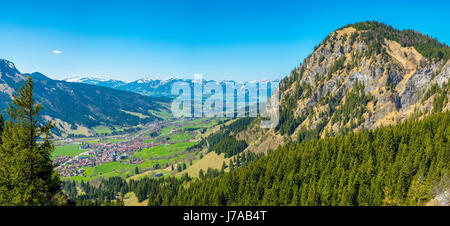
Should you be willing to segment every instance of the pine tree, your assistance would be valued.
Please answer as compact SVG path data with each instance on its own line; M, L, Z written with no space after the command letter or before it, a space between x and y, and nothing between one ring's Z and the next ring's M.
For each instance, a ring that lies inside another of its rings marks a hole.
M7 121L3 130L2 139L3 143L0 147L0 205L52 205L57 204L62 201L61 186L59 176L52 163L50 155L54 148L53 144L49 140L50 131L53 126L52 123L42 124L43 119L38 115L43 105L37 104L33 98L33 84L30 76L13 97L12 104L10 103L7 112L10 119Z
M382 204L384 206L397 206L398 204L398 203L392 196L392 194L391 189L390 189L386 186L384 189L384 194L385 198L383 199Z
M4 123L3 114L0 113L0 146L2 143L2 135L4 128Z
M231 159L229 165L230 171L234 170L235 166L234 168L234 163L233 159Z

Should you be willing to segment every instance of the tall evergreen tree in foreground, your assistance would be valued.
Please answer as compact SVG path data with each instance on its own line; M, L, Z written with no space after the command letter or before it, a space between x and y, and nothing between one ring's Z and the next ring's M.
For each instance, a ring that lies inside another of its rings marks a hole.
M10 206L21 205L27 206L34 205L57 205L62 199L60 180L57 171L55 171L50 156L54 148L49 139L50 129L54 126L50 123L42 124L42 119L39 115L42 105L36 104L33 98L33 84L30 76L13 97L12 104L10 102L7 112L9 119L4 125L3 131L1 137L2 142L0 148L0 205L6 205Z

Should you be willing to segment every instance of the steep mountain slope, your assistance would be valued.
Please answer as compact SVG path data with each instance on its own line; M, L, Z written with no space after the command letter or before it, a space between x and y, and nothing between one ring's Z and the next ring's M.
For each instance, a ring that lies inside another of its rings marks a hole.
M341 136L307 141L284 146L262 158L246 166L209 180L193 181L187 186L179 185L165 186L155 194L152 189L148 191L149 205L211 205L250 206L254 205L285 206L293 205L310 206L337 206L424 205L433 197L446 191L443 187L450 178L450 146L448 142L450 125L450 112L429 115L422 120L407 121L394 126L388 126L371 130L366 130ZM166 197L163 199L153 198L159 196Z
M13 63L5 60L0 60L0 71L1 75L0 84L0 91L1 106L2 110L6 109L8 103L11 99L12 95L20 86L27 76L32 76L34 83L34 91L37 102L42 103L43 107L42 113L48 118L56 122L57 128L63 132L77 129L77 127L86 127L90 128L99 125L133 126L138 124L152 121L159 118L149 113L149 110L165 110L167 99L161 98L155 98L144 96L138 94L102 87L79 83L72 83L61 81L51 79L39 73L25 74L20 73L15 67ZM130 113L130 112L143 114L148 117L142 118Z
M275 130L264 131L262 136L272 137L271 145L275 142L282 143L289 139L298 141L318 137L332 136L345 133L349 131L358 131L365 128L373 128L385 125L395 124L411 117L421 117L430 113L444 111L449 109L450 47L416 31L408 30L400 31L381 23L375 22L366 22L348 25L330 34L299 67L293 70L290 75L280 82L281 103L280 108L280 123ZM260 150L264 151L270 148L264 142L268 140L260 138L261 142L253 141L254 145L250 146L249 150ZM255 126L248 129L245 133L256 130ZM251 136L243 136L243 139L252 140Z

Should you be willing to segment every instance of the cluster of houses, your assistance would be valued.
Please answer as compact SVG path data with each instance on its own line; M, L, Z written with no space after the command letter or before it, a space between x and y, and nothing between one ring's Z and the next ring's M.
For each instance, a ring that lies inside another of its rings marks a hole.
M57 169L61 177L68 177L80 175L84 175L85 168L82 167L93 166L94 166L94 161L76 161L79 159L76 159L73 164L67 164L58 166Z
M60 155L62 156L58 156L53 159L53 164L56 165L62 165L66 163L67 162L72 159L71 157L64 155Z
M59 156L53 160L53 162L59 165L57 169L59 173L62 177L68 177L73 176L82 175L85 170L84 167L95 166L95 160L96 159L91 156L81 156L77 158L71 158L67 156ZM63 160L65 161L60 161Z
M104 144L102 143L98 144L94 144L89 147L93 150L93 154L97 160L96 164L99 164L107 162L115 161L119 161L127 158L132 155L136 152L146 148L149 148L153 146L151 143L145 143L140 140L135 140L137 141L129 142L116 143Z
M136 152L146 148L149 148L153 146L153 144L143 142L143 139L136 139L138 140L117 143L113 143L105 144L101 143L97 144L86 144L82 145L84 149L90 149L85 155L74 158L66 156L59 156L54 159L52 163L60 165L57 168L57 169L62 177L67 177L80 175L84 175L83 173L86 167L93 166L108 162L116 161L120 161L128 158L128 156L132 156ZM130 160L130 164L139 164L145 160L133 158Z

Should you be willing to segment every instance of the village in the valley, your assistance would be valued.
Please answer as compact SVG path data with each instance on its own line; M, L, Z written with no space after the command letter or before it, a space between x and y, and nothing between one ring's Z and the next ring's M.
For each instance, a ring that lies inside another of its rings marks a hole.
M149 138L144 135L157 130L163 126L159 123L153 123L147 126L149 129L141 131L136 134L131 134L123 135L120 137L113 137L109 139L101 138L97 138L94 143L79 141L77 139L69 138L63 141L67 143L74 143L79 145L79 149L86 150L85 152L72 157L65 155L58 156L53 159L53 163L58 166L56 167L61 177L68 177L82 175L86 168L95 166L109 162L127 160L131 164L137 164L143 162L143 159L135 158L128 158L133 155L133 154L146 148L150 148L157 145L153 142L145 142Z
M87 150L84 153L74 157L65 156L65 155L56 157L53 162L58 165L57 169L62 177L67 177L81 175L85 171L84 167L95 166L103 163L122 160L126 159L137 151L147 148L153 147L153 143L144 143L142 138L137 140L121 142L119 143L111 143L103 144L105 143L91 144L83 144L79 147ZM133 158L129 160L130 164L136 164L145 161L141 159Z
M177 153L181 154L188 146L194 144L191 142L200 138L194 138L199 135L204 128L217 125L218 124L213 120L196 119L198 120L170 121L156 122L143 126L137 131L114 136L102 135L85 138L67 138L62 140L58 140L59 146L69 145L73 145L77 146L77 155L58 155L53 158L53 162L61 177L65 178L79 176L86 177L86 169L96 167L102 164L114 162L119 162L122 164L133 165L137 166L142 163L149 160L138 153L144 150L148 150L155 147L164 145L169 148L174 147ZM113 167L112 171L118 170Z

